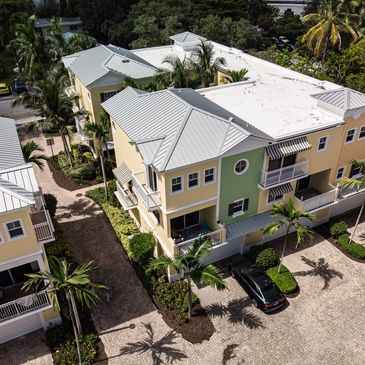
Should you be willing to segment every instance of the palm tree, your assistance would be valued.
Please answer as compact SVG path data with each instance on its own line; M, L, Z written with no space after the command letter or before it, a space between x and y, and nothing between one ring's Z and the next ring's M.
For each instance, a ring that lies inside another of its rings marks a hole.
M350 189L354 189L354 187L358 193L360 189L365 188L365 161L358 160L354 159L348 161L348 163L352 165L354 169L355 168L359 169L361 174L362 175L360 179L352 178L348 177L344 177L340 184L341 188L342 189L346 188ZM359 212L355 225L353 232L350 239L350 243L352 242L363 211L365 203L365 200L364 200Z
M191 77L192 68L190 66L190 62L186 59L181 60L178 56L169 55L165 57L162 63L169 66L166 68L159 68L155 77L157 83L165 88L170 87L181 88L185 88L188 86L188 82Z
M231 70L227 72L227 73L222 79L224 83L234 83L244 81L247 79L246 75L248 72L248 70L244 68L240 70Z
M319 59L322 55L322 62L326 59L329 44L341 50L342 40L341 34L346 34L351 36L353 40L357 40L361 36L357 28L359 20L359 15L350 13L349 10L349 0L321 0L317 13L311 13L304 16L302 21L306 24L311 24L312 26L302 38L302 43L306 43L309 48L313 48L315 56Z
M44 163L43 161L47 160L47 156L43 154L35 154L34 152L38 151L40 152L44 152L44 148L40 146L35 142L32 140L26 143L21 147L22 149L23 156L26 163L33 163L37 165L43 173L44 169Z
M76 267L65 260L60 260L52 255L49 260L50 271L41 271L37 273L27 274L25 275L30 278L24 284L22 289L26 291L38 290L45 287L49 289L52 306L55 310L59 311L60 307L57 294L65 295L73 327L79 360L79 364L81 364L81 357L79 341L79 337L82 333L82 330L75 299L84 306L89 308L99 300L98 295L90 288L106 288L102 285L94 282L90 279L89 275L99 270L94 261L90 261Z
M17 57L17 60L27 74L29 75L33 67L34 63L40 62L43 46L42 38L40 34L35 30L35 16L30 16L26 22L21 24L17 24L15 28L15 39L11 40L9 44L9 48L13 50Z
M103 147L107 151L108 157L109 162L110 160L110 156L107 144L107 142L110 136L110 128L109 115L103 110L100 115L100 121L97 123L91 123L89 122L85 124L85 130L92 133L94 137L97 141L97 153L100 159L100 162L103 176L106 198L108 193L106 177L105 170L104 158L103 153Z
M303 218L312 222L316 219L313 214L296 209L294 205L294 198L291 196L287 204L282 203L278 204L273 204L271 216L272 218L283 217L280 220L270 223L266 226L264 230L264 234L268 235L272 235L276 233L280 228L285 227L286 229L286 233L282 253L278 270L279 273L280 271L285 252L288 240L289 234L292 229L295 229L297 237L296 242L296 248L302 243L307 240L310 241L313 239L313 231L299 222Z
M59 60L63 56L67 54L67 49L68 47L62 31L62 22L61 18L52 17L49 26L47 30L46 43L47 52L49 57L51 61L55 62Z
M162 269L174 269L178 275L183 277L187 280L188 286L188 318L190 321L192 314L192 296L191 281L194 280L201 284L209 285L220 291L226 288L222 275L219 270L219 269L212 265L203 265L200 261L209 251L213 246L211 240L204 240L204 238L196 239L191 247L183 255L175 254L172 258L166 255L163 255L158 258L152 259L146 272L150 272Z
M213 45L209 42L204 42L202 41L198 48L192 52L192 57L193 67L201 79L204 87L209 87L212 78L217 72L219 66L225 66L226 62L225 58L221 57L214 57L214 50Z

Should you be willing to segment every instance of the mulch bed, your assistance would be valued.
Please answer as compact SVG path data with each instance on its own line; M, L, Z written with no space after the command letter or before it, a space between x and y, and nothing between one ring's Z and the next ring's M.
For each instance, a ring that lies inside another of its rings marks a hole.
M209 340L215 331L214 325L204 309L199 303L193 307L192 318L190 322L180 323L177 319L177 314L163 306L158 302L154 301L157 308L159 312L162 316L166 324L171 328L178 333L180 333L183 338L193 344L197 344L202 342L205 340Z
M63 171L56 168L52 160L53 159L48 159L47 162L53 177L53 178L57 185L66 190L70 191L74 191L83 188L98 184L95 180L90 181L90 183L86 184L81 184L79 183L74 179L70 177L65 175Z

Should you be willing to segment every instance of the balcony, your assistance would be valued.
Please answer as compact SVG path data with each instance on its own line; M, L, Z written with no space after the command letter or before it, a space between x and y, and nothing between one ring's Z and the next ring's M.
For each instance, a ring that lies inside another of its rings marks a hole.
M141 200L148 210L152 210L157 207L161 206L160 191L149 191L144 181L145 177L144 171L133 175L132 178L132 190L137 196Z
M117 187L117 192L116 190L115 194L118 200L121 204L124 210L128 210L133 208L137 206L138 203L136 195L134 193L127 189L123 189L119 182L116 183Z
M43 291L24 296L11 301L9 301L3 304L0 304L0 323L23 315L37 310L51 308L51 306L48 294L46 290Z
M268 171L262 171L261 181L260 184L263 188L267 188L285 182L294 180L299 179L307 175L308 167L308 160L304 160L292 165L281 168L276 170Z
M73 85L70 86L66 88L65 89L65 94L69 97L73 97L77 95L75 86Z
M54 240L54 234L53 236L54 228L48 211L45 207L43 198L42 194L35 197L36 204L31 208L31 218L37 239L38 242L42 243L46 243Z
M308 211L309 212L333 203L336 199L337 195L337 189L333 189L323 193L314 188L310 188L300 192L295 193L295 199L299 208L304 211Z

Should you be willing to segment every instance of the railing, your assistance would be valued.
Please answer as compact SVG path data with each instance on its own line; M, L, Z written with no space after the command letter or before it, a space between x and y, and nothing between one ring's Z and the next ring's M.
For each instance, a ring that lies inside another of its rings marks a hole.
M298 163L279 169L271 171L262 171L261 182L262 187L266 187L280 183L285 181L289 181L300 177L307 174L308 166L308 160L305 160Z
M311 211L318 208L329 204L334 202L336 195L336 189L324 193L317 196L306 200L302 200L297 198L296 199L302 203L302 205L301 209L304 211Z
M50 301L46 290L37 293L31 294L20 298L10 302L0 305L0 322L8 320L20 316L24 314L46 306L50 306Z
M175 245L178 254L182 255L183 254L187 251L198 238L203 237L206 239L210 239L213 245L217 245L223 242L223 229L220 229L215 231L203 234L200 234L199 236L189 240L181 242L181 243Z
M116 183L117 187L116 196L122 205L124 209L128 209L136 206L137 204L137 200L134 194L132 193L128 190L123 189L119 182Z
M54 228L48 211L45 207L44 203L44 199L42 195L38 195L34 197L36 204L31 208L34 215L40 217L45 220L38 223L33 224L33 225L38 242L46 241L54 238L53 231L54 233Z
M45 223L36 224L33 226L36 234L37 240L40 242L46 240L52 239L54 238L53 233L50 226L48 222L43 222Z
M76 94L76 89L74 85L70 86L66 88L65 89L65 94L69 97L75 96Z
M133 184L132 188L134 193L141 199L144 204L149 210L157 207L161 205L160 192L158 191L154 191L150 192L146 190L145 185L144 185L138 180L136 176L140 174L134 174L132 180Z

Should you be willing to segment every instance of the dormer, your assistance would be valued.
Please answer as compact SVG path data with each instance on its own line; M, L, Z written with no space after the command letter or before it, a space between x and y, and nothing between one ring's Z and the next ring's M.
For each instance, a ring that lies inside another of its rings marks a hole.
M195 49L199 46L202 41L205 42L207 39L191 32L184 32L169 37L172 41L174 46L176 46L180 47L185 51L191 51Z
M358 119L362 113L365 113L365 94L356 91L348 88L340 88L315 94L311 95L313 98L317 99L317 105L321 108L325 109L331 112L339 115L343 117L351 117L355 119Z

